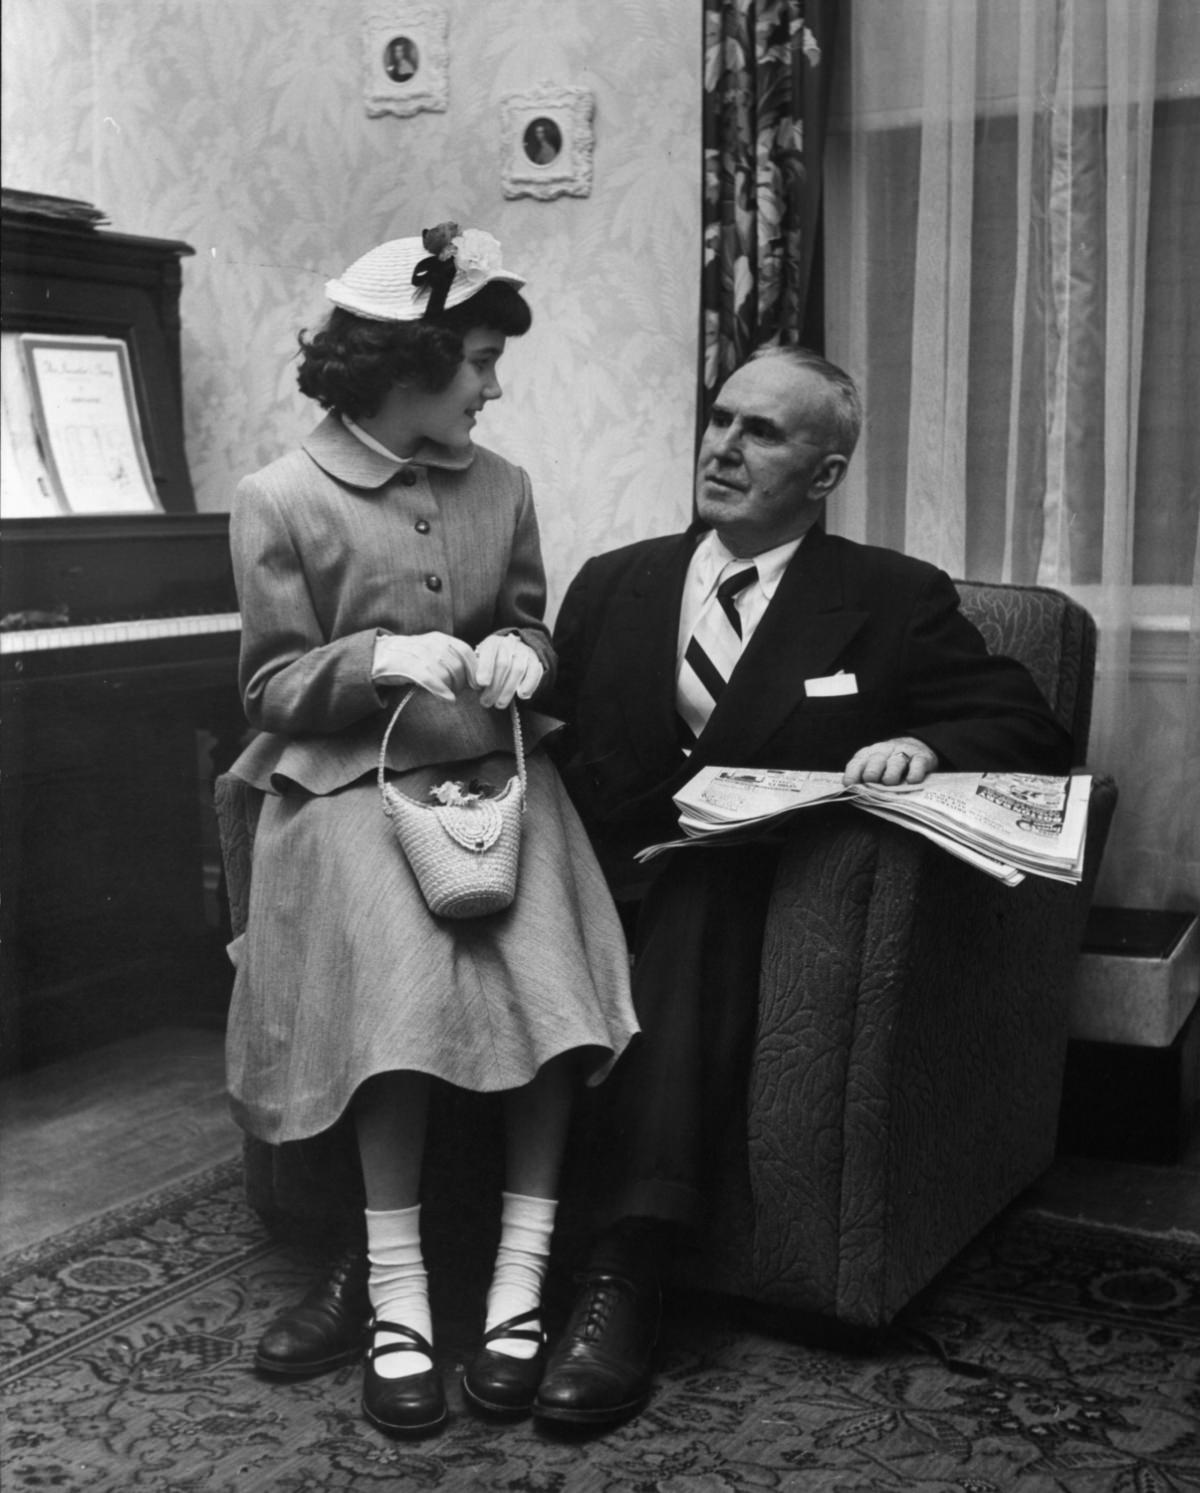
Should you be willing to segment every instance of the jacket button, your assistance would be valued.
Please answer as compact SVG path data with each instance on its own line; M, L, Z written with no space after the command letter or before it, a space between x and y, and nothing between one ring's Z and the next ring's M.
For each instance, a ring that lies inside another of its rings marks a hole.
M424 535L429 534L431 526L427 519L421 518L416 521L414 526L417 533Z
M399 474L399 479L402 484L407 487L413 487L417 482L418 478L416 473L409 468L403 468Z
M432 592L439 592L442 588L442 580L438 575L430 573L425 577L425 584L428 590Z

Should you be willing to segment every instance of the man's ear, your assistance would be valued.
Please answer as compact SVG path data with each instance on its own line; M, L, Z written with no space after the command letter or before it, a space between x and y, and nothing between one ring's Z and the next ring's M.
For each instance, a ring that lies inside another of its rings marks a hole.
M849 464L849 458L840 454L829 454L820 462L811 484L809 494L810 498L826 499L841 482L845 475Z

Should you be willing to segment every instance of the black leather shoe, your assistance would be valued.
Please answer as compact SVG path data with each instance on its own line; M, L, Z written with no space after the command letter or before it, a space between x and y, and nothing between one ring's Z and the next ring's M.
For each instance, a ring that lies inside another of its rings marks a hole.
M326 1276L315 1284L299 1303L274 1319L258 1342L254 1360L256 1369L267 1374L298 1377L319 1374L361 1357L371 1310L367 1293L368 1264L364 1245L357 1243L343 1250Z
M540 1320L540 1310L535 1308L497 1325L484 1335L482 1347L464 1374L462 1383L466 1397L477 1406L490 1413L512 1415L529 1413L546 1363L546 1334L540 1329L521 1326ZM530 1358L520 1358L490 1349L489 1344L507 1337L537 1342L537 1351Z
M651 1355L657 1338L660 1312L660 1293L656 1280L636 1280L631 1276L594 1268L583 1276L583 1287L561 1339L550 1356L534 1401L534 1415L548 1420L587 1425L603 1424L620 1420L644 1408L651 1390Z
M408 1435L422 1434L440 1426L447 1419L447 1407L441 1375L436 1366L422 1372L395 1378L383 1378L374 1369L375 1360L392 1352L420 1352L433 1359L433 1348L420 1333L406 1326L381 1320L373 1323L373 1330L390 1332L408 1340L370 1346L365 1361L362 1406L365 1417L378 1428L391 1434Z

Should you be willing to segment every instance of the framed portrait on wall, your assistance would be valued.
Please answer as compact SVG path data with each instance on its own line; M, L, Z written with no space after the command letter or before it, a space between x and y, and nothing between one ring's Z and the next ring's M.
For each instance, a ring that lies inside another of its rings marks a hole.
M529 91L507 95L502 102L502 184L506 198L527 196L547 200L563 196L589 196L592 184L594 139L593 132L594 99L589 89L545 84Z
M369 116L395 115L407 117L422 111L446 111L448 91L448 16L444 0L362 0L361 19L366 110Z

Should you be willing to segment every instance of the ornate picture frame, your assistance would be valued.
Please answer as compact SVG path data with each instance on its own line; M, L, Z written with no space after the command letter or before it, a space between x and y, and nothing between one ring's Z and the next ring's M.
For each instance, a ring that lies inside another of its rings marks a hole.
M448 14L444 0L361 0L361 24L366 112L370 116L395 115L405 117L423 111L444 112L448 104Z
M530 90L505 96L502 102L502 183L505 198L528 197L544 200L565 196L587 197L592 187L594 139L593 132L594 96L589 90L576 87L544 84Z

